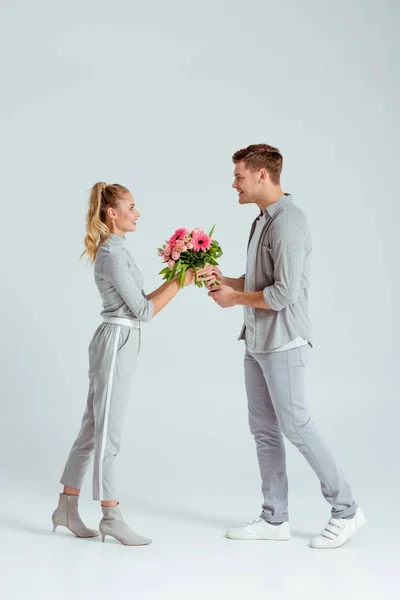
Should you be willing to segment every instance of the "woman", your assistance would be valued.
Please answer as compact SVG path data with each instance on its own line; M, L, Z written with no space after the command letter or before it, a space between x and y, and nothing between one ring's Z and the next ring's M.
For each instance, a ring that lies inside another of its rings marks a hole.
M176 279L166 283L147 296L142 290L143 277L134 260L125 246L125 233L135 231L140 214L136 207L135 201L128 189L118 184L109 185L99 182L92 187L89 203L84 252L94 264L95 281L100 293L103 305L102 315L103 321L94 334L89 347L89 389L86 409L83 417L80 431L71 449L61 480L64 488L59 498L59 504L52 517L54 532L59 525L66 527L79 537L95 537L101 533L103 543L107 534L126 545L145 545L151 543L150 539L140 536L129 528L121 514L114 481L114 463L119 451L126 406L141 345L141 322L148 322L170 302L180 289ZM93 498L101 501L103 516L99 526L100 532L86 527L79 516L78 503L81 485L92 455L94 453ZM186 273L185 286L194 283L194 272L190 270ZM197 272L200 276L209 271L207 267Z

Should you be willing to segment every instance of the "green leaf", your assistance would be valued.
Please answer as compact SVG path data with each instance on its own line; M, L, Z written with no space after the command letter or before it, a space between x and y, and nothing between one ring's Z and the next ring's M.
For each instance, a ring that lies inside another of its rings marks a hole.
M216 225L214 225L211 230L209 234L209 237L212 237L214 230Z
M185 278L185 274L187 269L185 267L180 271L179 275L179 279L180 287L183 288L184 286Z

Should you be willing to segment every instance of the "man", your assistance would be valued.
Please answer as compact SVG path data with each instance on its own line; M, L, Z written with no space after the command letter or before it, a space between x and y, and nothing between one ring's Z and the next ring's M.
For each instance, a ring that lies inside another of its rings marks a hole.
M233 539L290 540L290 529L288 519L288 487L283 435L298 448L319 478L323 495L332 507L330 520L320 535L309 541L312 548L337 548L349 539L365 522L365 517L355 502L348 484L309 417L304 388L305 370L311 339L311 331L308 313L308 295L311 249L312 245L308 222L302 210L293 203L291 195L283 192L280 183L283 159L278 148L257 143L233 154L234 172L233 188L237 190L240 204L256 203L261 212L252 225L248 247L246 274L239 278L226 278L215 266L206 278L209 294L218 305L224 308L240 305L244 305L244 323L239 339L245 340L245 352L244 365L250 429L255 439L262 484L264 500L260 517L243 526L227 531L227 537ZM211 286L216 280L220 285L213 292Z

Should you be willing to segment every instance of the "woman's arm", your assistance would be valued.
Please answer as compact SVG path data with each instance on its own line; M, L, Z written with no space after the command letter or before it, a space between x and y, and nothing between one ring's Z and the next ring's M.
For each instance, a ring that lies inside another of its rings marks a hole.
M163 293L161 292L169 286L167 285L171 282L165 282L165 283L155 290L149 294L147 294L147 298L150 300L154 299L155 297L161 293Z
M153 317L157 314L173 299L180 289L177 279L173 280L165 283L161 286L148 295L149 300L153 302L154 308Z
M106 265L106 277L116 289L127 305L140 321L148 322L166 306L174 297L178 292L180 288L179 284L176 279L165 283L146 297L143 294L132 275L125 256L119 253L112 253ZM194 273L191 268L186 272L184 285L187 286L194 282ZM201 274L201 269L197 272Z
M176 278L173 280L165 283L151 293L147 296L154 304L154 310L153 317L168 304L181 288ZM195 278L193 269L188 269L185 274L185 280L184 285L185 287L194 283ZM199 279L203 278L204 274L209 272L209 268L208 266L202 269L197 269L197 276Z

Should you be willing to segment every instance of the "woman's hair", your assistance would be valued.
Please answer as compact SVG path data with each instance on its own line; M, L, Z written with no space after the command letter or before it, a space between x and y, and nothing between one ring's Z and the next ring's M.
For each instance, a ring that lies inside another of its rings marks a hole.
M123 186L118 184L107 184L104 182L97 182L92 188L90 193L89 204L86 221L86 235L84 241L85 249L80 257L86 254L90 262L94 262L99 247L107 238L110 234L110 229L107 227L105 218L107 207L117 208L121 197L129 193L129 190Z

